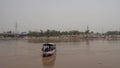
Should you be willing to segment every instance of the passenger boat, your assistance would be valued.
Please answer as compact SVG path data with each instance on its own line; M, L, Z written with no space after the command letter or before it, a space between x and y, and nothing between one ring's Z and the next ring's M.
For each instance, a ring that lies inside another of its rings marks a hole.
M45 57L50 56L54 54L56 50L56 44L52 43L45 43L44 45L43 43L42 52L42 56Z

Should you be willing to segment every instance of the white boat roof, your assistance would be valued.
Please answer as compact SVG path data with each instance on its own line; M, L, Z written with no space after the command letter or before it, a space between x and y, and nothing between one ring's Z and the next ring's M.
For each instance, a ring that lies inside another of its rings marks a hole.
M49 45L55 45L55 43L45 43L42 45L46 45L44 44Z

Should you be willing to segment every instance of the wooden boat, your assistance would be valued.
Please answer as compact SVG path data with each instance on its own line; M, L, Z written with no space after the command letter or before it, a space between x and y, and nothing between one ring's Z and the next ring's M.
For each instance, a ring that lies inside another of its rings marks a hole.
M43 43L42 52L42 56L45 57L50 56L54 54L56 50L56 44L52 43L45 43L44 45Z

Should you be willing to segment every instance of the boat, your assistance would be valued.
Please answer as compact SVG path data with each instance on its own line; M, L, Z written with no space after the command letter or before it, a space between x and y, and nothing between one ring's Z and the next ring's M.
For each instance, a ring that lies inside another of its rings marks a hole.
M43 43L42 51L42 55L43 57L47 57L53 55L55 53L56 49L56 44L54 43L45 43L44 45Z

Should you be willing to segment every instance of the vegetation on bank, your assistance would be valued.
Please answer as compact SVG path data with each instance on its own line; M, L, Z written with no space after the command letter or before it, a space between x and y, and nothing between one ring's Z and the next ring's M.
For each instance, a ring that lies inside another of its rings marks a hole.
M120 31L109 31L104 34L108 35L120 35Z
M82 35L91 34L95 34L108 35L120 35L120 31L108 31L105 33L95 33L92 31L86 30L85 32L81 32L77 30L65 31L49 30L45 30L47 31L40 30L39 32L37 31L30 31L28 32L28 36L38 36L36 37L45 36L55 36L68 35Z
M77 30L68 31L64 31L50 30L45 30L47 31L40 30L39 32L37 31L30 31L28 32L28 36L54 36L67 35L76 35L85 34L92 33L94 32L89 32L88 30L84 32L81 32Z
M44 36L42 37L47 36L55 36L68 35L85 35L92 34L105 35L120 35L120 31L108 31L105 33L95 33L92 31L87 30L83 32L77 30L65 31L49 30L49 29L45 31L41 30L39 31L35 31L23 32L22 32L18 34L20 37L27 36L31 36L40 37ZM9 37L13 37L17 34L11 31L7 31L9 32L0 33L0 36Z

